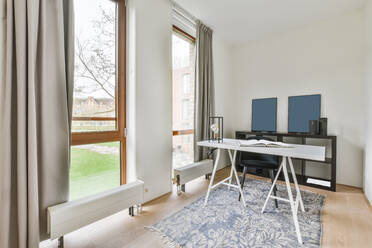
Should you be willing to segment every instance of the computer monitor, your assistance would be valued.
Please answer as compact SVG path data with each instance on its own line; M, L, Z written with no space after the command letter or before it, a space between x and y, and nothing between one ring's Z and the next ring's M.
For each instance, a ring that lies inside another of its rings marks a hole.
M319 120L320 116L321 106L321 94L316 95L294 96L290 96L288 99L288 132L305 133L309 133L309 120Z
M252 131L269 132L276 132L277 128L277 98L266 98L262 99L253 99L252 102Z

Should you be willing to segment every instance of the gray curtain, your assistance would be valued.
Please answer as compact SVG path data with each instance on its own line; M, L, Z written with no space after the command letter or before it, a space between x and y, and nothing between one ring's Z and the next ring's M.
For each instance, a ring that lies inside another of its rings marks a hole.
M73 57L74 52L73 33L73 11L72 0L3 0L0 4L1 18L0 33L1 37L0 100L0 210L0 248L39 248L39 241L47 238L46 229L47 220L46 215L48 206L67 201L69 197L69 148L74 64Z
M196 45L196 86L195 113L195 125L194 142L196 142L207 139L209 128L208 124L209 116L213 116L215 103L214 98L214 79L213 64L212 37L213 31L199 21L197 22ZM207 150L194 144L195 149L194 156L194 161L199 161L207 158Z

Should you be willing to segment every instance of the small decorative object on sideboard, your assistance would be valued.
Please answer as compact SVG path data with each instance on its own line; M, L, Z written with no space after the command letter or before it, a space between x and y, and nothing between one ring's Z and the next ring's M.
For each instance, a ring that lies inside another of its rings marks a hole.
M209 117L209 125L208 140L211 141L217 141L218 143L223 142L223 117L215 116L213 117Z
M319 121L319 129L320 135L325 136L327 136L327 118L320 118Z
M309 133L312 135L314 135L318 134L318 121L316 120L310 120L309 123Z

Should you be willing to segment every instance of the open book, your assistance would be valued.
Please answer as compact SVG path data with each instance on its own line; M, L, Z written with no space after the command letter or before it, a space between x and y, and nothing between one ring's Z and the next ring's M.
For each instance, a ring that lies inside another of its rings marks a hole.
M239 140L239 146L244 147L261 147L280 148L290 148L294 147L292 145L281 142L277 142L264 140Z

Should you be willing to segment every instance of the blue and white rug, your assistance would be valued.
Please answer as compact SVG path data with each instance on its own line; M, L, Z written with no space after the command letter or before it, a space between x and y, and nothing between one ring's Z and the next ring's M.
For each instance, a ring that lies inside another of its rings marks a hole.
M170 247L194 248L198 247L207 248L211 247L228 248L259 247L320 247L321 239L321 214L326 196L306 191L301 191L306 213L298 212L299 225L304 243L302 246L298 244L291 211L290 204L280 201L278 210L275 206L274 201L270 199L264 214L260 212L271 185L267 182L247 178L244 189L244 193L247 205L245 209L238 200L238 189L221 186L211 191L207 206L203 209L204 196L154 225L147 228L161 235L166 244ZM288 198L285 185L278 185L277 196Z

